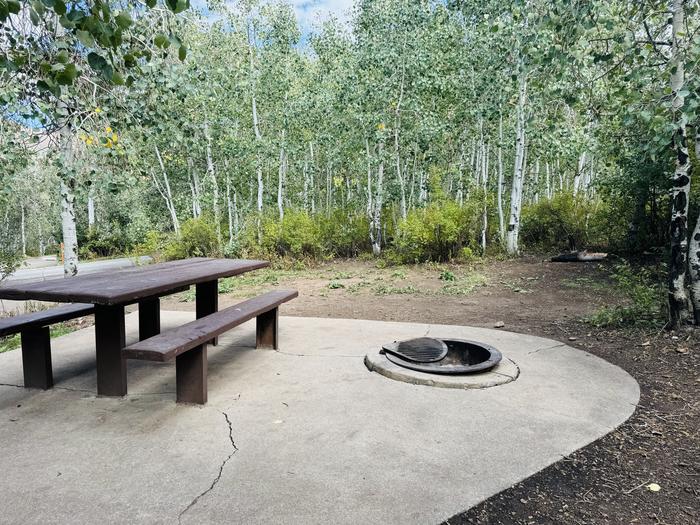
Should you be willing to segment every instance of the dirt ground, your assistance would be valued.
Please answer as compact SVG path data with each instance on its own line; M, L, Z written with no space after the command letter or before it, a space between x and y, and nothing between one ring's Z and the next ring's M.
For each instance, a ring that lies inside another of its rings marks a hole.
M502 323L505 330L551 337L595 354L625 369L640 383L642 394L640 403L633 417L612 433L511 488L446 521L450 524L482 523L486 524L597 523L628 524L700 524L700 404L697 396L700 385L700 330L672 333L657 329L598 329L582 320L603 306L619 304L624 299L610 277L610 266L592 263L551 263L533 256L517 260L494 261L466 266L436 265L378 268L371 261L336 261L311 269L293 271L267 270L222 283L220 308L275 286L298 288L301 297L283 307L285 315L351 318L454 324L489 327ZM192 292L164 300L163 309L194 309ZM654 483L661 488L657 492L647 487Z

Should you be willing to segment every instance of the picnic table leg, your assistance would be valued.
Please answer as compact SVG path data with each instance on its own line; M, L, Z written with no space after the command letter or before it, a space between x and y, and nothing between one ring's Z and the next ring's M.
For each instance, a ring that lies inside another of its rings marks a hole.
M199 319L217 311L218 309L218 280L214 280L196 284L196 318ZM218 338L215 338L208 342L213 345L218 344Z
M147 299L140 301L138 310L139 314L139 340L142 341L160 333L160 303L159 298L155 298Z
M40 328L24 330L21 333L22 360L23 364L24 386L27 388L49 389L53 387L53 383L50 342L50 331L49 327L41 327Z
M103 396L123 396L127 394L126 363L122 350L125 345L125 328L124 305L95 305L96 362L97 366L97 394Z
M178 403L183 403L206 404L207 400L207 345L203 344L177 356L176 359L176 399Z
M274 308L274 309L257 316L256 323L256 348L267 348L278 349L278 308Z

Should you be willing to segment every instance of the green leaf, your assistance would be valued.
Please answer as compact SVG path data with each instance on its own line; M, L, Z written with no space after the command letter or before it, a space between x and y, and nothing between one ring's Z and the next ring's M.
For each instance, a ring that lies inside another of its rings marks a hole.
M68 13L67 17L70 21L75 22L76 22L85 18L85 13L79 10L73 9Z
M120 73L115 71L112 76L112 82L116 85L124 85L125 81L123 77Z
M72 29L76 26L75 25L67 16L61 16L59 19L59 24L60 22L61 26L67 29Z
M170 10L176 14L180 13L189 8L189 0L165 0Z
M57 15L65 15L67 10L66 5L63 0L54 0L54 4L53 8Z
M110 82L113 82L114 72L113 68L110 64L106 64L102 71L102 75L104 79Z
M146 5L150 8L152 8L156 6L157 2L157 0L146 0Z
M187 54L187 50L185 46L180 46L180 47L178 51L178 56L180 61L184 61L186 58Z
M63 85L71 85L78 76L79 76L80 72L77 67L73 64L67 64L64 70L56 75L56 80L58 84Z
M19 0L6 0L7 9L9 13L16 14L20 13L20 5Z
M166 48L170 45L170 42L167 36L161 33L161 34L156 35L154 39L154 44L158 47L165 49Z
M91 48L95 47L95 42L93 36L87 31L81 30L76 31L76 35L81 44L82 44L87 48Z
M133 22L130 16L127 12L120 12L115 18L116 24L122 29L126 29L131 26Z
M91 68L98 72L103 72L108 65L107 61L101 56L94 52L88 53L88 62Z
M36 85L40 92L49 92L52 90L52 86L48 83L52 81L43 80L39 80Z
M67 50L62 50L56 55L56 59L59 63L66 64L70 61L70 56Z

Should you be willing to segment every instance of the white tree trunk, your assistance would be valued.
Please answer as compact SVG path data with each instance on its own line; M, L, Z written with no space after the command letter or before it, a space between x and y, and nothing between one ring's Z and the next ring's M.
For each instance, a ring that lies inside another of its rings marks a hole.
M303 178L303 191L302 193L303 207L305 211L309 211L309 187L308 166L308 162L305 158L302 170Z
M524 175L526 149L525 110L527 94L527 81L524 73L521 72L518 101L517 106L516 129L516 148L514 168L514 174L512 183L508 229L506 237L506 250L509 255L517 255L519 252L519 236L520 220Z
M580 190L581 182L581 178L584 173L585 166L586 162L586 152L582 152L580 156L578 161L577 170L574 176L573 183L573 194L575 198Z
M378 166L377 173L376 192L374 202L373 212L370 218L370 239L374 256L380 255L382 243L382 225L381 218L383 199L383 179L384 169L383 144L381 141L378 146Z
M367 205L366 209L368 217L371 219L373 210L372 203L372 169L371 156L369 144L369 140L365 139L366 152L367 160Z
M284 207L285 185L287 162L284 143L285 139L285 132L283 129L282 134L282 145L280 148L278 175L278 183L277 202L280 220L284 219Z
M680 43L685 31L683 0L673 0L672 39L671 82L673 116L677 123L673 142L675 149L676 160L671 193L671 209L669 283L668 295L670 319L670 327L675 328L685 323L690 315L688 298L685 287L688 247L688 210L691 179L690 180L691 168L687 140L686 122L679 114L684 105L684 65Z
M69 277L78 274L78 249L76 220L74 203L75 199L74 188L75 180L72 174L74 156L71 131L67 125L61 132L61 149L60 153L61 159L60 188L62 233L64 248L64 276Z
M227 172L226 177L226 198L227 204L228 226L229 241L228 242L229 246L233 245L235 234L233 224L233 204L231 199L230 184L230 179Z
M465 155L466 153L464 144L462 144L461 152L458 167L458 178L456 194L456 200L461 207L464 203L464 167Z
M164 200L171 216L174 232L178 238L180 235L180 225L174 204L168 176L163 163L159 148L156 144L154 148L163 179L163 183L161 183L153 171L150 172L156 188Z
M481 241L482 253L485 253L487 240L488 218L488 210L487 189L489 169L489 144L487 143L484 148L484 155L482 177L483 206L482 215L482 222Z
M315 162L314 153L313 142L309 142L310 154L309 176L310 190L310 201L311 213L314 214L315 212L315 179L314 175L315 171Z
M251 87L251 102L252 120L256 146L256 175L258 188L257 191L257 204L258 216L257 220L258 226L258 240L260 240L261 233L260 226L260 217L263 207L264 184L262 170L262 160L260 156L262 137L260 130L257 110L256 89L256 81L255 60L254 53L255 45L252 22L248 19L247 24L248 52L249 52L249 71Z
M206 151L207 173L210 178L211 178L213 186L213 207L215 228L217 239L217 247L220 251L222 244L221 219L219 199L219 187L216 175L213 160L211 143L212 141L207 119L205 119L204 126L204 131L206 142Z
M503 243L505 239L504 214L503 203L504 174L503 169L502 151L503 139L503 129L502 116L500 116L499 123L499 141L497 157L498 155L498 176L497 199L497 204L499 220L499 235L501 243Z
M689 263L690 285L691 298L694 311L694 320L696 325L700 325L700 214L697 219L695 227L690 239L689 246ZM695 147L696 159L700 159L700 121L697 121L695 131Z
M200 217L202 213L201 206L201 187L198 174L194 168L192 159L188 157L187 162L190 181L189 182L192 198L192 214L195 219Z
M91 187L88 193L87 209L88 213L88 226L90 230L94 229L95 225L95 205L92 187Z
M27 252L27 239L26 235L25 214L25 207L23 203L21 206L21 242L22 256L26 258Z

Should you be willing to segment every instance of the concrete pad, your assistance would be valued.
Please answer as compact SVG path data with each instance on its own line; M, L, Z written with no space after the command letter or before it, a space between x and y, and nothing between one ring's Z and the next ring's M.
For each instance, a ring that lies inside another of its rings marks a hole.
M56 388L46 392L26 390L17 386L0 386L0 489L4 499L2 523L172 523L180 519L182 523L437 523L504 489L609 432L631 415L639 398L639 386L626 372L596 357L549 339L478 328L369 321L282 317L279 351L254 349L254 322L241 326L220 339L220 345L209 349L209 404L203 407L174 404L174 364L129 363L129 396L120 399L96 398L92 328L53 340ZM366 369L362 358L384 342L426 335L479 340L494 346L521 369L517 381L486 389L456 390L396 382ZM21 385L21 354L16 351L0 354L0 384ZM190 312L163 312L164 325L173 326L192 319ZM137 317L127 316L129 340L135 339Z

